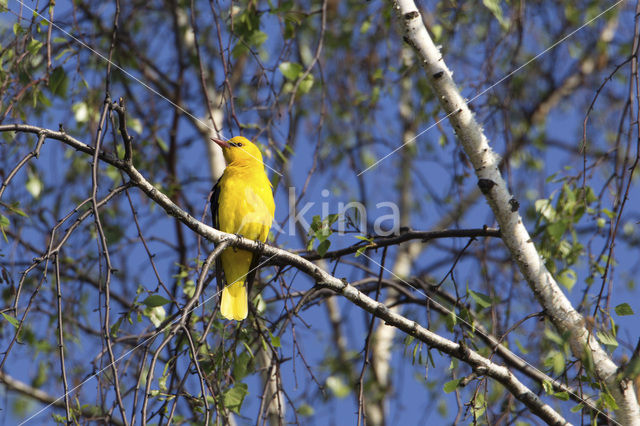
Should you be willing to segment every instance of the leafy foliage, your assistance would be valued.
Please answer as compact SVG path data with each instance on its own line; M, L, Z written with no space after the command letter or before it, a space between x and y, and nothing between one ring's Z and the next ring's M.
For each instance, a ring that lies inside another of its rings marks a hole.
M594 358L574 358L566 334L553 328L499 238L471 237L408 240L380 248L389 239L374 232L379 202L398 204L400 237L406 230L481 229L495 222L442 108L430 80L397 30L394 9L384 2L249 1L243 2L120 2L117 30L115 4L94 1L54 2L34 13L9 2L0 2L4 23L0 31L0 123L39 126L100 148L101 159L64 145L62 140L12 129L0 132L0 264L2 372L56 399L63 385L60 358L64 359L70 403L47 410L55 422L120 421L123 414L154 423L228 423L230 418L317 424L356 422L352 413L361 411L371 423L409 422L428 414L432 422L494 423L500 419L518 425L531 419L506 389L420 341L393 330L289 266L263 261L251 290L252 314L241 324L223 322L218 312L215 262L203 273L204 260L213 247L129 184L129 177L103 158L125 158L122 127L132 140L132 164L159 190L194 217L209 221L206 198L215 175L209 138L218 130L223 137L242 133L259 141L271 174L278 206L271 243L316 259L318 265L403 316L508 368L518 377L528 374L509 364L486 334L568 389L529 375L525 382L572 422L588 416L598 422L592 402L608 414L618 406L610 390L596 379ZM520 213L541 256L602 346L621 360L620 378L638 376L630 336L637 307L637 173L634 169L637 101L627 95L635 13L626 5L611 10L568 38L562 39L604 10L598 1L517 3L487 0L431 3L420 5L422 16L493 147L501 153L515 212ZM8 389L7 419L18 423L36 410L31 398ZM293 227L289 186L300 196L291 203L312 217L308 226ZM98 387L75 386L98 373ZM350 249L349 255L328 259L328 250ZM336 208L354 200L366 210ZM109 101L126 110L126 117L107 107Z

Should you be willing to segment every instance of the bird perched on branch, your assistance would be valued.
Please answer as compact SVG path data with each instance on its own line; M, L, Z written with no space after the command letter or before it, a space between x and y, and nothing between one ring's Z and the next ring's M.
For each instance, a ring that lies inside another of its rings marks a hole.
M266 175L262 156L259 149L249 140L241 136L236 136L228 141L212 138L222 149L227 166L212 191L211 206L214 227L220 231L239 235L262 243L266 241L274 216L275 207L271 184ZM247 285L251 285L258 265L259 255L249 251L233 248L227 248L220 255L215 265L221 266L225 276L226 284L223 289L221 300L221 313L225 318L241 321L248 315Z

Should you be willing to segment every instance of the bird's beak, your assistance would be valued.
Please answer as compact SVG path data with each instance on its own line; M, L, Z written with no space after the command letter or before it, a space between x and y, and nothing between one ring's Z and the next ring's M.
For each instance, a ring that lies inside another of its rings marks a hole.
M229 148L230 146L228 142L217 138L211 138L212 141L222 148Z

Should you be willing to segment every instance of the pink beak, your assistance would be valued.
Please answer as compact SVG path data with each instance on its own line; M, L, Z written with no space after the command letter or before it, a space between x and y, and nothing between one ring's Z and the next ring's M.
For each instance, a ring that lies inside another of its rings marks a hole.
M230 146L228 142L217 138L212 138L210 139L222 148L229 148Z

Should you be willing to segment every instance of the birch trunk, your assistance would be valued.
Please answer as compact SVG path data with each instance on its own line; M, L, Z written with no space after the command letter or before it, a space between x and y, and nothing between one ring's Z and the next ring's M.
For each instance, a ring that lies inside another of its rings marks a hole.
M512 208L512 197L499 170L499 157L491 148L481 126L477 122L460 93L440 52L431 39L413 0L399 0L390 2L400 18L405 40L413 47L423 65L428 81L445 112L466 154L474 167L480 188L500 225L503 240L536 298L560 333L568 335L572 352L577 359L583 359L587 350L594 361L596 377L606 384L619 407L616 413L619 422L625 425L640 425L640 409L630 380L616 380L617 366L585 326L584 318L575 310L545 266L517 210Z

